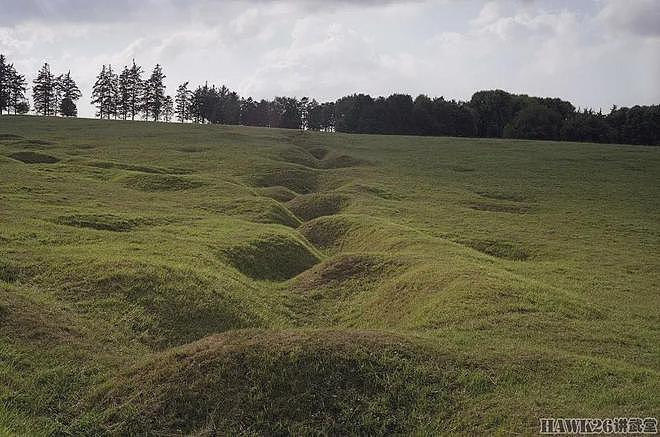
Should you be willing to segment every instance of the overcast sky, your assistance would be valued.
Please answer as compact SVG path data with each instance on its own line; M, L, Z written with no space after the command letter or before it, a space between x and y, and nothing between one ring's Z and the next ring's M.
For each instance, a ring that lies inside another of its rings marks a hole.
M232 1L194 0L0 0L0 49L30 81L45 60L56 73L70 71L84 93L78 107L81 116L92 116L94 111L89 103L91 85L102 64L111 63L118 71L133 58L148 71L158 62L163 66L170 95L180 82L223 84L245 96L267 99L277 95L310 96L319 100L334 99L353 92L387 95L394 91L467 100L475 90L500 88L511 92L566 98L577 106L609 109L611 105L660 104L660 0L506 0L350 1L346 0Z

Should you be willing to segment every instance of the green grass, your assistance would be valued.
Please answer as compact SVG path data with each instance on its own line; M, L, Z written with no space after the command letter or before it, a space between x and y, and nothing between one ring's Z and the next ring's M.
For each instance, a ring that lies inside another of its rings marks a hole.
M660 149L648 147L521 141L328 134L257 128L3 116L0 125L0 435L194 434L245 435L536 434L539 417L657 417L660 412L660 178Z

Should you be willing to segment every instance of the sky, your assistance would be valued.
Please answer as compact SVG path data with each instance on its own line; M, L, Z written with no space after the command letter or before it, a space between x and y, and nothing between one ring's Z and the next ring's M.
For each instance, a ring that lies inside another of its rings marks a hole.
M291 0L278 1L256 0L228 1L206 0L0 0L0 50L31 83L42 63L48 62L55 73L70 71L84 95L78 104L80 116L94 116L90 100L91 87L102 65L111 63L117 71L134 59L149 72L157 62L164 68L168 93L173 95L179 83L224 85L244 96L267 98L282 95L331 100L356 92L383 95L400 92L466 100L477 90L499 88L510 92L567 99L577 106L608 110L613 105L660 104L660 0L411 0L407 1Z

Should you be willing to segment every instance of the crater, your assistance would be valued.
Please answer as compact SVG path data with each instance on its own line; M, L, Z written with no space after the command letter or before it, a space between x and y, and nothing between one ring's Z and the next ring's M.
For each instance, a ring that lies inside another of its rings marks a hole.
M232 266L245 275L255 279L281 281L291 278L308 269L320 261L320 257L315 250L300 240L288 234L266 234L222 250L222 254Z
M279 153L279 158L284 161L309 167L314 168L319 168L319 162L317 158L316 158L307 151L299 147L291 147L286 149Z
M314 170L305 167L292 165L279 167L278 166L261 168L252 175L251 178L255 186L262 187L283 186L297 193L303 194L313 192L318 188L319 182L318 176Z
M317 218L301 225L298 230L306 239L316 246L322 248L330 248L336 246L342 238L354 225L352 221L346 217L333 215Z
M318 217L332 215L338 213L347 204L348 200L347 196L335 193L314 193L312 194L302 195L298 196L287 203L287 207L298 217L304 221L308 221Z
M59 162L61 160L58 158L53 156L35 152L29 151L21 151L6 155L15 160L20 161L27 164L51 164Z
M308 153L312 155L315 158L319 160L323 159L329 152L330 151L326 148L322 146L311 146L306 149Z

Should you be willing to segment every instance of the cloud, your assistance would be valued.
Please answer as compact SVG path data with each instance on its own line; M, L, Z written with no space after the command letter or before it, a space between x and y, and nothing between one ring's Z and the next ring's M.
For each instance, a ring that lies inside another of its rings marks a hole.
M602 9L596 18L608 28L616 32L624 32L649 37L660 37L660 8L657 0L628 0L624 1L616 0L606 0Z
M580 3L568 0L529 1L515 0L476 1L444 0L395 1L250 0L240 1L194 0L161 0L104 2L88 0L0 0L0 49L31 79L42 62L49 61L56 72L70 69L85 93L79 109L82 116L94 114L89 102L90 87L102 64L112 63L117 70L134 59L149 72L157 62L164 66L169 93L181 82L224 84L242 94L264 99L283 94L331 99L355 92L386 94L394 92L423 93L467 100L477 89L502 88L516 92L568 98L579 106L608 107L614 103L621 105L658 103L660 99L660 40L657 29L657 8L650 7L655 0L624 1L614 0L591 0Z

